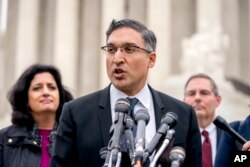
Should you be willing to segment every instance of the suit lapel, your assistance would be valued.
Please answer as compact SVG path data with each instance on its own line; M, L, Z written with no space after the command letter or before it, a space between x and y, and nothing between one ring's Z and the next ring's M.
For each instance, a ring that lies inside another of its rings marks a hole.
M109 133L111 125L112 125L111 109L110 104L110 95L109 90L110 86L107 87L101 91L100 96L99 106L99 110L98 115L101 129L102 137L105 146L109 145L108 144L110 139L110 133Z
M219 143L222 132L222 130L221 129L216 127L217 139L217 143L216 144L218 149L218 147Z
M100 94L99 108L99 112L98 114L101 130L103 141L105 146L107 146L111 137L109 132L112 124L111 110L110 103L110 94L109 89L110 91L110 84L109 86L102 90ZM160 120L161 122L162 117L166 112L165 108L166 108L161 99L159 93L149 86L149 88L152 94L154 107L155 113L156 129L158 129L160 125Z
M164 110L165 106L162 101L160 97L158 92L154 90L150 85L149 88L152 94L154 107L155 115L156 129L158 129L159 128L162 117L165 113Z

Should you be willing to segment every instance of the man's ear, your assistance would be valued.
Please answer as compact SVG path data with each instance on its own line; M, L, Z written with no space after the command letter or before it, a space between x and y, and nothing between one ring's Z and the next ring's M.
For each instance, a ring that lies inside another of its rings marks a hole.
M151 52L149 56L149 62L148 67L150 68L154 67L156 60L156 52Z

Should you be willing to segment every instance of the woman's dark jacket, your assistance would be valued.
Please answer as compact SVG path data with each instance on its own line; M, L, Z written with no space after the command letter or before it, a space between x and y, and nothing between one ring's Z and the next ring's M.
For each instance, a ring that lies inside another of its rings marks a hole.
M0 167L38 167L40 166L41 154L41 149L39 139L40 138L36 139L32 134L32 130L28 131L26 127L20 127L13 125L10 126L5 128L1 130L0 131Z

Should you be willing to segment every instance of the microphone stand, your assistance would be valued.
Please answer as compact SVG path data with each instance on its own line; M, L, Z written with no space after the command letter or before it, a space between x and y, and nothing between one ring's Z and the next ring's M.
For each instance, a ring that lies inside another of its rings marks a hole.
M132 167L135 165L135 151L134 153L135 147L134 138L132 129L134 125L134 122L132 118L128 115L127 116L125 126L125 128L124 133L126 142L128 149L128 153L130 158L131 164Z
M142 167L142 162L144 157L145 151L145 130L146 126L149 121L150 117L147 111L142 109L140 110L139 110L135 113L134 118L136 122L137 126L137 131L135 141L135 156L136 166L138 167Z
M175 130L171 129L170 128L167 132L167 133L163 142L159 149L155 155L153 160L150 164L150 167L155 167L158 160L166 148L169 144L172 139L173 139L175 132Z
M112 161L113 153L113 149L110 153L110 150L108 153L104 164L103 167L112 167ZM117 159L115 166L116 167L120 167L121 160L122 156L121 157L121 153L119 150L118 154Z
M124 132L124 125L126 121L127 114L130 106L129 101L126 99L124 99L120 98L122 99L118 99L115 105L115 111L116 113L114 123L111 127L110 133L113 133L108 145L108 152L103 167L119 167L121 162L121 157L122 155L120 149L120 142L119 144L122 135Z
M166 135L169 130L170 129L174 127L177 123L178 118L176 114L172 112L168 112L163 116L161 120L161 124L152 140L151 141L148 145L145 150L145 153L143 158L143 162L145 162L149 161L149 158L156 148L160 143L161 139Z

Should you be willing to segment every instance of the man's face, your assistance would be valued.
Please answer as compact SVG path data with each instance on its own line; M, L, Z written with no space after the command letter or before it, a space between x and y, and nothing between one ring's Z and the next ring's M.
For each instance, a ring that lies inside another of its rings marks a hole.
M212 86L209 80L205 78L195 78L191 80L187 86L185 92L184 101L189 104L195 109L197 117L199 118L208 119L213 119L215 115L215 110L219 105L221 101L221 97L219 95L215 95L213 91L212 90Z
M126 27L122 27L124 28L119 28L113 31L109 37L107 41L107 46L110 46L114 48L119 48L116 52L112 54L106 54L106 66L108 75L111 81L116 88L124 92L128 95L133 95L137 93L142 89L146 82L148 73L148 69L153 67L155 63L156 57L155 51L150 53L143 50L135 47L138 47L146 49L144 42L140 33L133 29ZM131 50L125 48L130 48L127 46L136 46Z

